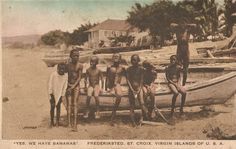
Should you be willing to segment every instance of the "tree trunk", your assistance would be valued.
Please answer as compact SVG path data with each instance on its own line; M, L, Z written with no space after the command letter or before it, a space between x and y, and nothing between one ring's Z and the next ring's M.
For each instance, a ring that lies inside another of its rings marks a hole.
M162 31L160 35L160 47L163 47L164 45L165 37L165 33Z

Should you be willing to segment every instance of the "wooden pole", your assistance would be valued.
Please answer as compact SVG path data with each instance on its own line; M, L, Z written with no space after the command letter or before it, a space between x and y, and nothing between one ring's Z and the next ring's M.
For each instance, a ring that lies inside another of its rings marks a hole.
M211 50L207 50L207 53L210 58L215 58L211 52L209 51Z

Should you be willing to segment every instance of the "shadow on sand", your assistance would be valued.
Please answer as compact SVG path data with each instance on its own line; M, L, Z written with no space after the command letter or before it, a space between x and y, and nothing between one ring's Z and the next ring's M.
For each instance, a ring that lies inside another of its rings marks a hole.
M181 116L179 112L175 112L174 124L173 122L172 125L180 123L184 121L194 121L201 120L214 117L220 114L221 113L227 113L229 112L219 111L214 111L202 109L202 110L195 112L185 112L184 115L185 116ZM103 116L102 115L100 119L96 119L94 118L94 114L95 113L91 112L88 119L84 119L82 114L81 116L81 114L78 116L77 123L84 126L87 125L108 125L110 124L111 114L107 114ZM118 113L115 120L116 125L130 125L131 127L131 123L129 113L125 113L127 114L118 115ZM60 124L59 126L63 127L67 127L67 117L66 115L62 115L60 118ZM41 125L40 123L40 127L47 127L49 124L49 117L43 119ZM160 115L157 116L151 121L163 123L165 124L166 122L162 119ZM168 121L172 120L170 117L170 111L162 111L162 113ZM138 122L140 118L140 112L136 112L138 113L135 113L135 118L136 122Z

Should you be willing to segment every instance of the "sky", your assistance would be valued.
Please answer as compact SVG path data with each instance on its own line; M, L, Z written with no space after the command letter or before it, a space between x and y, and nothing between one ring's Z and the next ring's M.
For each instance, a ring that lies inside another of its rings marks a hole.
M151 4L154 0L2 0L2 36L14 36L36 34L43 34L51 30L59 29L71 32L76 29L82 24L90 22L93 23L98 23L103 21L107 19L126 19L128 15L128 12L135 3L136 2L143 4ZM179 0L172 0L177 1Z

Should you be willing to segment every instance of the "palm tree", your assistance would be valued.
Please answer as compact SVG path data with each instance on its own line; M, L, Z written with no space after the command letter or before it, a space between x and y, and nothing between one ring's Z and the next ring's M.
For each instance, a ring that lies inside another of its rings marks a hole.
M165 38L169 35L170 31L169 27L171 22L171 14L173 13L174 3L168 0L159 0L150 5L147 5L141 6L141 4L137 3L130 9L132 10L128 12L129 14L127 21L132 25L140 29L140 31L147 31L147 29L154 40L158 35L160 38L160 46L163 46Z
M205 38L210 35L212 35L214 36L217 31L218 23L217 6L215 2L215 0L197 0L194 7L195 7L195 12L197 12L199 13L196 13L195 18L196 23L198 24L201 29L201 33L203 37L204 38Z
M224 12L225 16L226 32L226 36L228 36L228 37L232 35L233 22L232 21L232 15L235 11L236 13L236 2L233 3L232 0L225 0L224 2L225 10L225 14Z

